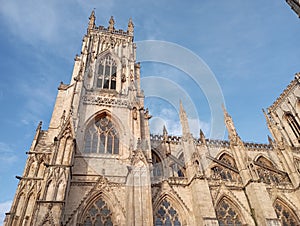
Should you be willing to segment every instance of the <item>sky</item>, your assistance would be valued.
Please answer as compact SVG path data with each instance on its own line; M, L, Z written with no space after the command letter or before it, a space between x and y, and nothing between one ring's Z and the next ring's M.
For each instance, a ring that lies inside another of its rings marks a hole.
M199 61L211 71L210 75L216 80L228 111L232 117L240 137L245 141L265 143L269 134L261 109L269 107L300 70L300 52L298 46L300 35L300 21L284 0L278 1L263 1L259 0L247 1L234 0L222 1L208 0L198 1L144 1L117 1L113 0L91 1L70 0L66 1L53 0L49 1L32 0L24 1L8 1L0 0L0 108L0 223L12 202L18 182L15 175L22 175L26 158L25 152L29 150L38 122L43 120L43 129L47 129L60 81L69 84L73 67L75 55L80 53L82 38L86 32L88 18L93 8L95 8L97 26L102 25L107 26L110 16L114 16L116 28L127 30L128 19L132 17L135 27L135 41L158 40L173 43L199 57ZM189 103L183 101L184 106L192 105L197 114L187 108L191 130L197 138L200 128L194 125L199 123L206 136L210 137L213 113L210 108L210 99L190 74L175 67L164 63L142 62L142 84L147 92L145 103L153 117L151 122L151 133L161 133L163 123L167 127L169 134L180 135L181 131L177 112L179 101L171 102L169 98L174 95L169 89L165 99L158 95L147 95L150 90L147 81L154 77L151 83L155 87L155 78L167 82L168 86L177 85L188 97ZM173 56L193 67L189 58L184 58L180 54ZM218 90L209 90L214 93Z

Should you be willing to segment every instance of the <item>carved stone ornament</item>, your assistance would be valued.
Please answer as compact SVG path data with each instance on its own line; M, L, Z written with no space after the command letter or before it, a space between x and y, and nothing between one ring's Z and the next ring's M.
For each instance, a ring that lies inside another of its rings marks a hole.
M115 106L122 107L124 108L128 106L128 102L129 101L118 98L105 97L97 96L95 96L87 95L83 97L83 100L84 104L98 105L101 106Z

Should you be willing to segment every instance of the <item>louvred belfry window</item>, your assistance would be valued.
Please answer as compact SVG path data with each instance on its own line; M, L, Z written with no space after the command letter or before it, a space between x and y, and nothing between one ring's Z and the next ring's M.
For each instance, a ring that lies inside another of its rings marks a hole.
M85 137L85 141L84 152L87 153L113 154L119 154L119 136L117 131L108 116L104 116L97 120L92 124L90 126L86 131Z
M116 83L117 67L116 63L110 55L109 55L102 59L101 58L98 68L96 82L96 87L99 88L104 89L108 89L115 90L116 88Z

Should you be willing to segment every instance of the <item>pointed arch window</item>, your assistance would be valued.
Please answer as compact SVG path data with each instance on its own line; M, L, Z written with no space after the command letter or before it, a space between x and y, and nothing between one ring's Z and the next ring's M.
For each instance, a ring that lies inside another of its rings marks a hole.
M234 226L242 226L242 222L240 217L238 213L234 207L225 199L223 198L219 203L217 206L216 211L217 219L219 223L220 226L225 226L229 225Z
M164 199L160 205L158 209L155 214L154 219L154 225L157 226L180 226L182 225L180 220L179 217L178 213L170 203L170 202L165 199Z
M291 183L289 178L286 172L281 171L276 168L273 163L264 157L262 156L261 156L254 162L257 167L256 167L259 178L261 181L267 184L273 184L277 185Z
M184 153L182 152L179 156L176 162L176 159L172 159L174 160L174 163L171 165L173 177L181 177L181 178L185 177L185 172Z
M287 113L285 116L286 120L292 131L297 139L299 139L300 137L300 128L299 124L295 118L291 113Z
M153 176L155 177L159 177L163 175L162 164L162 162L158 155L154 152L152 150L152 156L153 172Z
M86 213L86 214L83 221L83 226L102 226L100 225L107 226L113 226L112 219L111 220L112 214L112 213L108 207L108 206L105 201L101 198L97 200L96 200L88 210Z
M108 89L115 90L116 88L116 81L117 69L117 65L114 59L109 55L106 56L106 57L100 60L97 72L96 81L96 87L102 89Z
M214 161L219 164L210 169L212 170L212 178L215 179L226 181L237 182L241 182L241 178L234 159L230 156L227 154L225 153L221 155L219 159L211 159Z
M275 211L277 216L281 222L281 225L284 226L295 226L300 224L300 222L298 218L294 212L294 211L289 208L285 205L281 201L277 199L274 204Z
M87 130L85 135L85 139L84 152L87 153L92 153L113 154L119 154L119 135L113 124L107 115L104 116L94 122Z

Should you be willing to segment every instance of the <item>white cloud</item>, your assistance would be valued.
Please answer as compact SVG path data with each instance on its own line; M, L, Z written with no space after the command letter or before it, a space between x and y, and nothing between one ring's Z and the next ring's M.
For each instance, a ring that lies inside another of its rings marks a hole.
M159 112L155 111L154 113L155 117L151 118L150 121L150 129L151 133L156 134L162 134L163 130L163 126L165 126L168 132L168 134L173 135L181 136L182 134L182 130L181 125L178 114L175 109L169 108L163 108L159 110ZM208 135L210 130L210 123L205 122L200 120L196 118L189 118L188 121L189 121L189 125L190 131L193 135L195 137L199 137L199 133L200 129L201 128L205 135Z
M30 0L32 1L2 1L1 3L0 12L5 21L12 32L16 34L23 39L29 42L33 39L34 40L37 38L41 40L48 41L55 39L57 35L57 30L56 32L58 22L57 20L58 16L55 9L54 4L50 1L43 2Z
M14 151L12 146L3 142L0 142L0 163L10 164L16 162L18 160L18 156L17 155Z
M5 213L8 212L9 212L12 202L10 199L9 201L7 201L0 203L0 224L2 221L2 224L5 218Z

